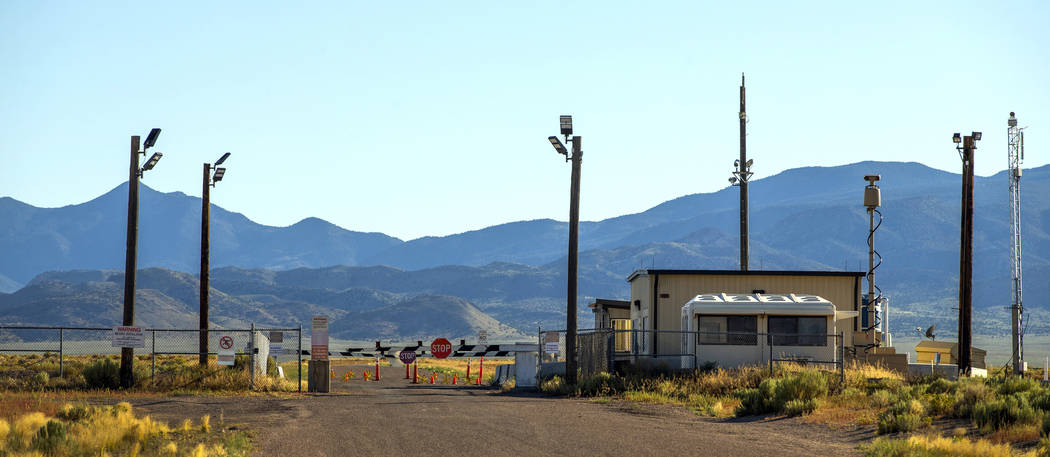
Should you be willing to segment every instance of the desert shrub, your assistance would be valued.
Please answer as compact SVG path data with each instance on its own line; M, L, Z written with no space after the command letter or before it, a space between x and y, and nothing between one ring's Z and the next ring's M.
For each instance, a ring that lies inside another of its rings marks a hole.
M49 374L45 371L38 371L29 378L27 382L27 386L31 389L37 390L42 389L48 385L50 378Z
M813 412L819 407L819 400L815 399L804 400L798 399L787 401L784 406L783 413L788 416L799 416Z
M968 418L973 416L974 407L977 403L991 400L994 396L993 391L982 381L961 382L955 396L957 398L953 407L955 417Z
M1035 380L1021 377L1009 377L997 386L997 390L1000 395L1011 395L1016 393L1033 391L1036 390L1041 390L1039 382Z
M735 394L742 402L735 412L736 416L742 416L769 413L784 412L788 402L795 401L805 402L814 401L811 406L816 404L815 400L828 395L828 379L818 371L802 371L781 379L773 378L762 381L756 389L742 389Z
M864 446L865 454L870 457L898 457L902 456L933 457L1013 457L1020 454L1014 452L1009 444L996 444L986 440L971 441L966 439L955 439L941 436L929 435L918 435L903 439L877 438L869 446Z
M878 407L887 407L897 402L897 398L895 394L888 390L884 390L880 389L875 391L871 395L871 400L874 405Z
M925 409L921 402L917 400L908 400L904 401L899 401L880 415L877 428L879 434L903 432L909 432L927 425L931 422L930 418L924 417Z
M553 376L552 378L544 380L540 383L539 390L544 393L552 395L565 395L570 392L570 388L560 376Z
M37 431L32 443L32 447L37 450L44 451L45 454L52 455L59 449L67 446L67 429L66 425L59 421L53 420L49 420L46 424Z
M623 378L603 372L596 375L585 377L579 381L578 390L580 395L589 396L594 396L598 395L602 396L609 395L613 395L624 391L626 385Z
M1039 423L1042 418L1030 405L1025 395L1019 394L1013 394L1000 399L978 402L973 409L973 417L976 424L981 430L989 432L1017 424L1028 425Z
M1033 408L1046 412L1050 412L1050 391L1043 389L1038 389L1040 390L1029 392L1029 401Z
M119 365L106 357L86 366L83 372L86 384L90 388L95 388L116 389L119 385Z
M267 359L267 375L275 377L278 376L277 366L277 362L275 358L270 355Z
M1042 436L1050 436L1050 413L1044 413L1042 420L1041 431Z
M938 377L928 384L927 393L942 394L954 394L958 389L960 383L947 380L947 379Z
M86 419L91 415L92 411L89 407L82 405L74 405L66 403L55 416L68 422L78 422Z
M955 397L947 393L936 393L925 396L928 411L931 415L940 416L948 416L954 413L954 409Z

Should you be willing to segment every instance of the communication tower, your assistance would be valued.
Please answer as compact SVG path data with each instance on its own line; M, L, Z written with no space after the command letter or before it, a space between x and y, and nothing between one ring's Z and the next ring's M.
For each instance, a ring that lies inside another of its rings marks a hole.
M1012 351L1012 361L1014 373L1019 375L1024 371L1023 362L1023 332L1022 327L1023 315L1020 217L1020 180L1022 173L1021 164L1023 160L1023 129L1019 128L1014 112L1010 112L1010 116L1008 120L1008 167L1007 172L1009 183L1010 222L1011 236L1010 240L1011 258L1011 307Z

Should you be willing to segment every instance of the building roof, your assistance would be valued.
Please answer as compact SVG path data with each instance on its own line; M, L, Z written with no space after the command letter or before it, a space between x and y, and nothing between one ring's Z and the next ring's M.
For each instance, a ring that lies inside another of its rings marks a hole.
M953 354L957 354L958 342L943 341L923 340L916 345L916 352L942 352L947 350ZM988 351L975 347L971 347L971 355L984 357ZM920 351L921 349L925 351Z
M619 300L605 299L598 298L592 303L588 305L591 308L603 307L604 308L613 308L630 309L630 301Z
M715 314L724 315L781 315L804 316L836 316L835 306L829 301L816 295L788 294L740 294L710 293L698 295L683 306L683 313Z
M639 269L631 273L627 278L627 282L632 282L636 277L646 275L729 275L752 276L818 276L863 277L868 273L864 272L836 271L802 271L780 270L750 270L746 271L736 270L691 270L669 269Z

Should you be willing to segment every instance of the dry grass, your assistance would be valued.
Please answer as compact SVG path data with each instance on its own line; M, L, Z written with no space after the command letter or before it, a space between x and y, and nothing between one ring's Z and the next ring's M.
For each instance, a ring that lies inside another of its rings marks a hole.
M810 423L841 427L847 427L855 425L871 425L877 423L879 415L884 408L874 404L870 401L870 397L863 395L832 395L823 400L815 411L803 416L803 420Z
M1039 439L1041 434L1039 425L1025 424L1019 424L994 431L987 435L986 439L994 443L1017 443L1034 441Z
M249 439L245 432L225 430L220 423L220 430L213 432L209 416L202 417L198 428L188 421L181 428L173 429L162 422L153 421L149 416L140 418L133 416L131 404L120 403L114 406L99 407L64 405L52 416L39 411L22 414L9 427L7 421L0 419L0 455L21 456L43 455L58 456L114 455L149 456L246 456L250 451Z
M895 457L900 456L935 457L1038 457L1045 449L1045 443L1040 443L1041 450L1034 450L1026 452L1016 451L1006 444L996 444L986 440L971 441L964 438L947 438L942 436L928 435L919 435L904 439L897 440L884 438L878 439L864 449L868 457Z

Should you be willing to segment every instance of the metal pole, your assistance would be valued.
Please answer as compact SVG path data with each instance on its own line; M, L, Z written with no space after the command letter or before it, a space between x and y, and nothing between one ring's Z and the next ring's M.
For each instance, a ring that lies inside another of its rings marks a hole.
M152 344L151 342L152 347L151 356L152 361L151 372L151 382L155 383L155 378L156 356L156 330L151 331Z
M839 360L840 376L840 380L843 384L845 382L844 359L845 354L844 347L844 333L840 331L837 337L837 343L839 347Z
M128 206L124 298L122 326L134 326L134 310L137 252L138 215L139 165L139 136L131 136L128 193ZM134 360L134 348L121 348L120 383L123 388L131 388L134 384L133 364Z
M200 301L199 324L199 364L203 367L208 366L208 357L209 337L208 333L209 296L210 289L209 282L209 225L210 203L210 177L211 165L204 162L203 169L202 207L200 266L200 280L199 289Z
M746 120L744 76L742 73L740 91L739 123L740 141L740 155L739 159L741 175L739 176L740 190L740 267L741 271L748 271L749 267L749 247L748 194L748 184L749 178L748 173L746 149Z
M64 329L60 328L60 348L59 352L60 364L59 377L64 377Z
M302 393L302 326L300 323L298 333L298 344L297 359L298 367L297 365L298 377L298 392Z
M250 381L250 389L254 389L255 369L255 328L254 323L250 323L249 346L249 359Z
M975 144L973 136L964 136L963 149L964 155L963 162L963 194L960 275L960 290L959 349L958 358L960 375L971 375L972 321L972 267L973 249L972 245L973 233L973 198L974 154Z
M577 326L577 281L578 251L579 202L580 194L580 170L582 159L582 136L574 136L572 140L573 155L571 159L572 166L571 179L570 219L569 226L567 308L566 363L566 381L568 385L577 385L577 361L576 348Z

